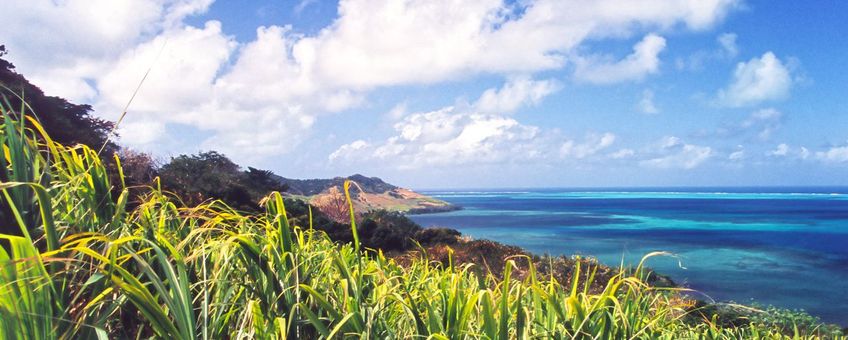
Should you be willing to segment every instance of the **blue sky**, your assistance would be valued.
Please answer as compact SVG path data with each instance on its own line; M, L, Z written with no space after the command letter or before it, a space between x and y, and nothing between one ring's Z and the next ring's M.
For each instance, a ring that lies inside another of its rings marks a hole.
M648 0L638 2L525 0L287 1L140 0L126 1L11 1L0 4L0 20L17 29L0 31L0 40L19 70L50 93L93 105L97 115L115 120L146 70L152 69L120 129L122 144L163 158L215 148L241 164L270 169L286 177L311 178L362 173L414 188L589 186L848 185L848 98L846 3L836 1Z

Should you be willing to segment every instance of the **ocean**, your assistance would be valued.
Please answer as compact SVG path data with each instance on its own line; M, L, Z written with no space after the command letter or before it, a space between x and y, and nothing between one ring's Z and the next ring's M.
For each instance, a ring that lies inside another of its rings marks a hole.
M522 247L537 254L593 256L606 265L635 264L646 254L653 251L673 252L676 257L656 257L648 261L648 265L683 285L698 291L701 299L725 302L750 303L805 310L827 322L848 325L848 188L641 188L585 189L425 191L420 192L464 207L460 211L409 216L421 225L450 227L474 238L488 239Z

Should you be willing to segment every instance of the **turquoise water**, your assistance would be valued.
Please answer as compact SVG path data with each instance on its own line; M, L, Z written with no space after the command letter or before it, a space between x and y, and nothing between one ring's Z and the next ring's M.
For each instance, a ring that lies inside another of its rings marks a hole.
M677 282L699 291L704 299L747 303L754 302L807 311L829 322L848 325L848 188L781 188L777 189L745 188L653 189L580 190L439 191L424 192L465 208L456 212L410 216L424 226L445 226L455 228L475 238L485 238L520 246L535 253L592 255L607 264L636 263L644 254L659 250L672 252L677 256L651 259L650 266L671 277Z

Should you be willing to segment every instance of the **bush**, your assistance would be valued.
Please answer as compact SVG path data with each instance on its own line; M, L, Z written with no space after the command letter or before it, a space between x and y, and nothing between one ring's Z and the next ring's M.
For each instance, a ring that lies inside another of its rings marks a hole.
M333 244L324 233L292 224L284 217L285 201L278 192L268 196L262 213L246 214L214 202L188 207L153 188L136 208L127 212L122 205L126 187L115 198L108 189L113 186L96 151L84 146L74 148L32 139L32 134L24 131L3 112L0 141L8 161L0 169L5 179L0 202L18 217L12 227L21 229L23 236L0 234L0 339L105 338L232 339L249 338L267 339L276 338L505 339L528 338L588 339L789 339L781 325L788 319L795 325L811 320L797 314L778 316L777 321L727 328L708 323L688 325L680 321L685 314L674 291L653 288L642 280L641 265L633 275L618 271L600 293L591 291L589 284L600 267L597 263L573 262L569 285L539 274L532 260L519 249L486 242L468 242L468 249L491 259L502 259L500 277L473 275L474 263L439 265L425 258L417 258L404 267L374 252L362 251L359 243ZM363 230L373 229L372 241L394 240L393 232L406 236L417 227L401 215L376 213L369 217L390 227L387 235L377 222ZM824 336L812 322L798 338L815 339ZM47 157L41 146L57 157ZM29 236L39 229L39 238ZM27 178L52 180L36 182Z
M367 213L363 217L359 228L360 234L360 239L363 245L367 247L385 250L406 250L413 246L413 239L416 234L421 228L419 225L401 213L380 210Z
M177 194L189 205L196 205L208 200L220 199L232 207L240 210L256 212L260 210L258 203L261 198L273 191L285 191L286 187L276 179L274 174L269 171L249 167L247 171L242 171L240 167L224 155L214 151L200 152L195 155L182 155L173 158L158 170L164 188Z
M417 232L414 237L422 246L427 246L439 244L444 244L451 245L457 243L461 234L460 232L454 229L446 228L425 228Z

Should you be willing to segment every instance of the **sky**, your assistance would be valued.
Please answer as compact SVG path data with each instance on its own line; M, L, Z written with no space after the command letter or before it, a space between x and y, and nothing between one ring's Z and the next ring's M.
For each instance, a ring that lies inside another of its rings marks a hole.
M321 178L360 173L411 188L500 188L543 187L848 185L848 34L848 1L681 0L344 0L240 1L186 0L5 0L0 3L0 40L17 69L49 94L92 105L96 116L116 121L134 92L139 89L118 129L121 145L150 153L162 161L183 154L217 149L241 165L268 169L288 178Z

